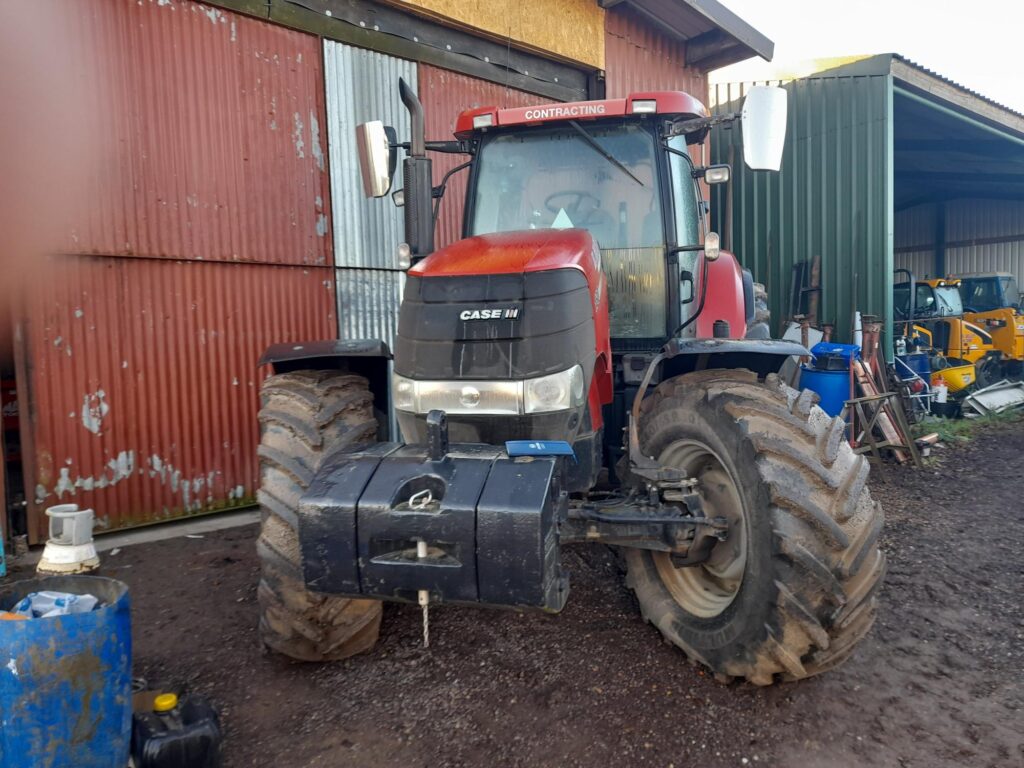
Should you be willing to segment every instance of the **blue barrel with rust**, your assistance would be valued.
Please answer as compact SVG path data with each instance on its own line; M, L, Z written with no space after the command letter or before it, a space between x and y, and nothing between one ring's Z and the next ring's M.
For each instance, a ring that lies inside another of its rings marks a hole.
M0 621L0 768L124 768L129 760L132 709L130 600L127 585L112 579L89 576L67 576L21 582L0 593L0 610L8 611L31 592L49 591L95 595L101 604L91 612L46 618Z

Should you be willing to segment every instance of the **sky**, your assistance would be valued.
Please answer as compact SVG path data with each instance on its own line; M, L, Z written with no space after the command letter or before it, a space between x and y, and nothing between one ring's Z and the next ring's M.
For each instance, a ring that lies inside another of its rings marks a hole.
M973 0L969 2L945 0L722 0L723 4L775 43L775 57L770 64L758 58L713 72L711 82L729 82L776 77L795 64L818 58L894 52L1019 112L1024 112L1024 0Z

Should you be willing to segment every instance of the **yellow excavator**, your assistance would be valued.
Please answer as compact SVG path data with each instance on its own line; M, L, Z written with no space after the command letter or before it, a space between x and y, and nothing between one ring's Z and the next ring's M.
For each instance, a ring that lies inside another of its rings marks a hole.
M908 270L895 270L907 276L907 281L894 285L894 318L903 330L902 341L897 340L897 346L902 345L909 349L931 349L932 384L941 377L953 395L976 383L984 386L997 380L1002 372L1002 355L995 345L992 335L984 327L964 319L964 309L961 301L959 279L938 279L916 280Z
M1001 364L997 376L1019 379L1024 371L1024 313L1021 308L1021 298L1015 277L1007 272L967 274L946 281L958 284L965 319L974 325L983 328L990 336L994 346L1001 356Z

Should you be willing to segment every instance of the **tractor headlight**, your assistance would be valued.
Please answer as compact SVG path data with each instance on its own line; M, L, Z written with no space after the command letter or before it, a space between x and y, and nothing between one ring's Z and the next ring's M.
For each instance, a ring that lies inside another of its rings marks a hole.
M453 415L517 415L558 411L576 407L584 402L584 377L582 368L578 365L568 370L546 376L521 381L417 381L394 373L392 386L394 407L399 410L420 414L439 409Z
M565 410L580 404L583 400L583 388L584 384L582 368L578 365L566 371L525 381L524 413L538 413Z

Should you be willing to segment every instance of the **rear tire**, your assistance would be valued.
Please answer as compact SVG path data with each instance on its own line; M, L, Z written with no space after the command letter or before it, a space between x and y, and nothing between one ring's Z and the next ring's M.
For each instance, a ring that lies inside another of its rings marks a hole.
M262 572L257 594L261 612L259 627L261 641L272 650L301 661L326 661L339 660L370 649L378 638L382 604L372 600L359 600L316 593L307 589L303 578L296 517L299 502L325 456L340 450L349 450L376 439L377 423L373 413L373 398L364 378L334 371L299 371L270 376L261 387L261 443L258 451L261 470L260 502L262 513L261 531L257 546Z
M762 384L751 371L719 370L690 373L664 382L643 403L638 431L644 455L681 468L700 480L707 514L724 514L730 521L730 539L717 545L707 565L675 569L665 553L626 549L627 583L636 593L643 615L692 659L708 666L723 682L738 677L759 685L771 684L777 676L792 681L828 670L845 660L871 627L876 616L876 594L885 569L885 558L877 546L884 516L867 489L868 466L864 457L854 455L845 440L843 421L831 418L813 404L818 400L811 392L796 393L772 374Z

